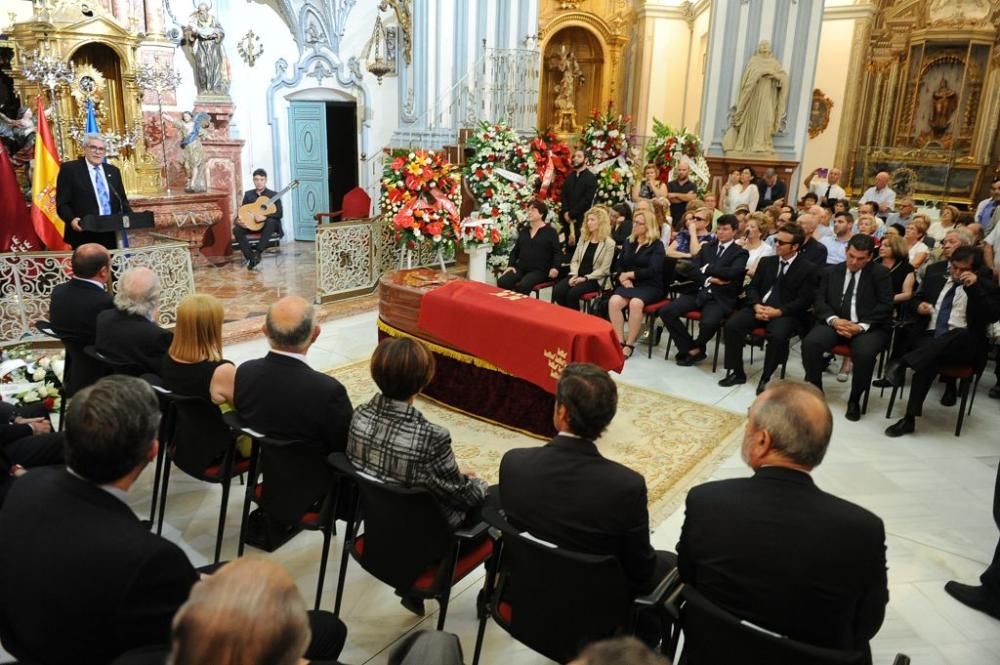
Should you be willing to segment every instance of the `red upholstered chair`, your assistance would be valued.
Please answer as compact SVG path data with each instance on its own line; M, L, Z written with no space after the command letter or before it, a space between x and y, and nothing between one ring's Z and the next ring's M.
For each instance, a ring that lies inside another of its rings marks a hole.
M644 305L643 312L647 336L648 358L652 357L652 349L656 340L656 328L655 323L657 314L659 310L667 305L671 302L671 298L665 298L645 306Z
M242 425L235 412L224 415L225 422L237 433L252 437L253 445L241 521L238 556L243 555L247 534L247 527L251 504L256 502L269 517L283 524L293 524L304 530L319 531L323 534L323 543L314 609L319 609L325 577L331 538L335 533L335 520L337 513L337 489L332 470L326 463L327 453L322 445L301 441L282 440L266 436ZM263 480L259 473L264 470Z
M959 408L954 435L960 436L965 417L971 413L975 395L983 369L978 369L970 365L943 365L939 372L939 377L958 382ZM893 387L890 395L890 399L885 418L891 418L897 395L900 391L900 387Z
M536 299L540 299L540 294L543 289L554 287L556 280L549 280L547 281L541 282L533 286L531 290ZM550 300L551 302L551 295Z
M324 213L315 213L314 218L318 224L323 222L323 217L329 222L344 221L356 219L368 219L371 215L371 199L365 190L360 187L355 187L345 194L341 202L341 209Z
M165 512L171 465L175 465L190 476L205 482L222 485L222 495L214 556L214 562L219 562L230 488L232 478L248 471L250 464L249 460L238 458L235 437L222 418L222 414L218 406L204 399L170 393L164 396L170 402L172 427L165 443L166 449L160 499L160 513L157 525L157 533L161 534Z
M836 356L851 358L850 344L838 344L831 349L831 353ZM862 414L866 414L871 390L871 383L864 388L863 398L861 408ZM884 350L878 354L878 365L874 374L881 375L882 371L882 366L884 359Z
M717 369L719 351L722 334L721 326L714 336L714 347L712 368L712 372L715 373ZM693 333L694 323L701 320L701 310L691 310L681 317L686 319L688 323L688 329ZM672 342L672 336L669 335L665 355L665 359L669 359Z
M339 573L334 613L339 616L349 557L353 558L370 574L406 595L437 600L440 606L437 630L444 628L452 585L465 577L492 556L494 543L487 536L487 526L484 522L470 529L452 530L435 498L427 490L386 483L358 472L343 453L333 453L329 458L339 482L347 483L352 496Z
M750 350L750 364L753 365L754 348L757 347L763 349L766 343L766 328L762 326L753 328L748 334L747 339ZM784 379L786 374L787 354L780 364L781 369L779 378Z
M605 638L634 631L636 610L640 608L661 608L661 623L667 623L663 608L667 598L681 585L675 569L647 596L634 599L617 557L579 553L542 543L521 534L488 504L483 510L483 518L501 534L496 546L496 574L487 574L478 604L479 625L472 665L478 664L487 622L489 618L514 638L547 658L563 663L573 660L578 654L582 645ZM663 648L671 651L677 634L676 630L664 634Z

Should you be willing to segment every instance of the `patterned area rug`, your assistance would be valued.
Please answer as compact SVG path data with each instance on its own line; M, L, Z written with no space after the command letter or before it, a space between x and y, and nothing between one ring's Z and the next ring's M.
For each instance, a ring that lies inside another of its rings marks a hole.
M673 397L648 389L618 382L619 402L617 415L608 430L598 443L602 454L640 472L646 478L651 524L656 525L679 505L688 488L707 478L741 441L745 419L743 415ZM482 421L424 398L418 398L416 405L428 419L445 427L450 431L456 456L461 467L471 469L491 484L497 483L500 460L505 452L514 448L544 445L543 441L489 422ZM353 404L365 403L378 391L369 374L368 361L359 361L326 371L345 386Z

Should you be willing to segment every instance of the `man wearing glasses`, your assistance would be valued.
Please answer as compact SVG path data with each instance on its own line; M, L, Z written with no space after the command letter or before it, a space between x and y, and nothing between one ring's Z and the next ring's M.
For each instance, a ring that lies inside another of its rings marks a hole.
M104 162L106 151L105 142L101 134L89 133L84 136L84 157L63 163L58 174L56 195L57 213L65 224L64 240L74 248L87 243L97 243L114 250L118 245L114 232L95 232L83 230L81 219L87 215L103 215L131 212L119 169Z

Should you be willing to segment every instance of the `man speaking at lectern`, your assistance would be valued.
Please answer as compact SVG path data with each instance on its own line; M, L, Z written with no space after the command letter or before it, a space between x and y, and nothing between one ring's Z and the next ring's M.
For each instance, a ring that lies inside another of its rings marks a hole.
M84 136L84 157L62 164L57 178L56 199L58 216L65 222L64 240L74 248L87 243L99 243L109 249L118 248L115 232L96 232L83 230L82 218L87 215L104 215L131 212L119 169L104 162L106 151L104 139L97 133L89 133Z

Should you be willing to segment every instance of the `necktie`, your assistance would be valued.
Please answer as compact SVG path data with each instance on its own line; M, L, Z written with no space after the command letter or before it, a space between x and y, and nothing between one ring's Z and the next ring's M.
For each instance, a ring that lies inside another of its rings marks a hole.
M851 272L846 291L844 292L842 300L840 313L842 317L847 319L852 320L852 311L851 305L854 293L856 282L856 273Z
M719 243L717 253L717 257L721 257L725 249L724 245L720 244Z
M101 215L110 214L111 208L109 193L102 173L99 166L93 166L94 173L95 187L97 194Z
M788 261L780 261L779 270L774 283L766 299L766 304L772 306L780 306L781 302L781 285L788 266Z
M832 190L832 185L828 185L828 187L825 194L824 195L824 201L828 201Z
M985 229L988 227L994 211L998 202L992 200L991 203L986 206L980 216L979 222Z
M937 318L934 333L934 337L939 337L945 334L949 331L949 321L953 306L953 303L957 284L953 283L946 292L937 313Z

